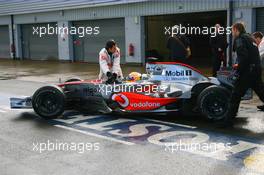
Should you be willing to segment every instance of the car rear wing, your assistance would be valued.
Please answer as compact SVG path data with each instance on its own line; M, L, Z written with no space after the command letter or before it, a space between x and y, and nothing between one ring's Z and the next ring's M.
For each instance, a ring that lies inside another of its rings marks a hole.
M13 109L28 109L32 108L32 98L30 97L26 97L22 98L10 98L10 108Z

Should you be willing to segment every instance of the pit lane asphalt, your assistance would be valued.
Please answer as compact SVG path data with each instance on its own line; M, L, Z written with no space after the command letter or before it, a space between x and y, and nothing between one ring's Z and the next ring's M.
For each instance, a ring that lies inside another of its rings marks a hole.
M36 81L14 80L0 80L0 174L74 174L118 174L144 174L148 175L157 174L177 174L186 175L193 174L197 175L201 174L228 175L234 175L239 174L243 175L264 174L264 151L263 147L264 139L264 114L256 110L254 104L247 102L241 106L240 112L234 128L226 129L217 129L210 123L198 117L193 117L170 115L151 115L139 116L132 115L128 116L104 115L90 116L72 112L65 113L63 118L56 120L44 120L35 115L31 110L10 110L8 107L8 98L12 96L30 95L38 88L45 84ZM163 143L181 140L188 142L194 138L197 143L230 143L231 148L227 151L226 148L217 150L216 152L196 150L173 150L169 147L161 144ZM87 150L82 153L76 151L62 150L40 151L35 149L34 145L47 142L58 143L99 143L99 150Z

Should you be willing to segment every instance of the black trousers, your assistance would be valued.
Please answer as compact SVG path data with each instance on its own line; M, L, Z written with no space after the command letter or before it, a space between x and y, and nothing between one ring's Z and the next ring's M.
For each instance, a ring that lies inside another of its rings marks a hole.
M213 70L212 74L213 72L213 77L216 77L217 75L217 70L218 72L221 66L222 61L225 68L226 66L225 54L223 59L223 53L218 51L213 51Z
M230 102L231 108L229 117L231 119L236 116L236 115L238 111L241 100L241 99L245 94L248 89L251 88L253 89L263 103L264 103L264 84L262 80L262 76L261 69L255 69L247 73L243 74L239 77L235 83L231 96Z

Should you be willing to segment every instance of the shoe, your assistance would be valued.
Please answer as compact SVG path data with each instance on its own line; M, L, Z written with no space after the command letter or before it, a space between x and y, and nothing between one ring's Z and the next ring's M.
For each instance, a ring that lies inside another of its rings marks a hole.
M260 105L262 106L257 106L258 109L262 111L264 111L264 105Z

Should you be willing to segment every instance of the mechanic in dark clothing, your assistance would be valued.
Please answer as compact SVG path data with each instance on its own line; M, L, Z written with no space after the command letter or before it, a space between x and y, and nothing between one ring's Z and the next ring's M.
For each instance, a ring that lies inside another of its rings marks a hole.
M217 76L217 72L220 68L221 67L221 63L223 62L223 66L226 67L226 58L225 54L227 46L227 43L225 35L221 34L218 33L220 27L222 27L218 24L215 25L216 31L216 35L210 37L210 43L212 51L213 57L213 76L215 77Z
M237 78L235 82L230 101L231 108L230 113L228 120L231 121L236 115L238 111L241 99L249 88L252 88L256 93L262 102L264 102L264 85L262 79L259 51L257 46L253 39L250 35L246 33L244 25L241 23L235 23L232 27L232 32L234 39L234 50L237 54L237 60L238 64L237 71ZM264 110L264 105L260 106L259 105L257 109Z
M186 62L186 60L190 55L189 56L190 50L190 43L186 36L182 35L177 35L169 37L167 44L167 47L170 51L170 61L182 62Z

